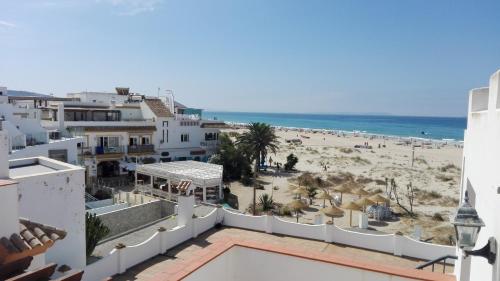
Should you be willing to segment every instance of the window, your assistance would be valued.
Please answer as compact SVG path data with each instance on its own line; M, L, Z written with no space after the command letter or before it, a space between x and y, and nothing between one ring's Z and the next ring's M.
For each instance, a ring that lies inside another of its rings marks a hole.
M98 137L98 146L101 147L118 147L119 145L119 137L117 136L107 136L103 137Z
M163 121L163 127L168 127L168 121Z
M135 137L130 137L129 140L129 144L130 146L134 146L138 145L139 141L138 137L137 137L133 136Z
M189 142L189 134L181 134L181 142Z
M142 136L141 140L142 144L142 145L146 145L150 144L150 137L148 136Z
M218 133L205 133L205 141L213 141L218 139Z

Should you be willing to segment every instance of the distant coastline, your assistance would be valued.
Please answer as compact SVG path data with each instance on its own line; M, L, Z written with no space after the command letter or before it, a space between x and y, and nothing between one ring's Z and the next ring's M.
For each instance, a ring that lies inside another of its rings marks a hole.
M253 122L263 122L277 127L298 128L309 130L324 130L350 133L354 132L395 137L409 137L436 140L451 140L462 141L467 121L465 117L429 117L407 116L383 115L337 114L304 114L282 113L263 113L241 112L205 111L204 118L209 119L216 119L228 122L234 124L245 124Z

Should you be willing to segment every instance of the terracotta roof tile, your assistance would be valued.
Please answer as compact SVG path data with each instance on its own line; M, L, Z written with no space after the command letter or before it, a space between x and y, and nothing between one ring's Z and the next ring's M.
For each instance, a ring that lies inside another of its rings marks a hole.
M0 238L0 263L8 263L25 257L31 255L36 255L44 252L53 245L55 241L63 239L66 235L65 231L46 225L30 221L29 220L20 218L19 223L20 230L19 234L14 233L9 237L4 237Z
M146 104L157 117L173 117L173 115L164 103L159 99L145 99L144 101Z
M182 194L186 194L192 182L193 181L187 180L183 180L178 184L177 188L181 193Z

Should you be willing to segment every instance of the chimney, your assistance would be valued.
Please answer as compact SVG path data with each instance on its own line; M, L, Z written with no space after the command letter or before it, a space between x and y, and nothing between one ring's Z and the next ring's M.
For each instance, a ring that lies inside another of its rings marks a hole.
M9 177L9 165L8 158L10 149L9 148L9 142L8 133L3 128L4 123L5 121L4 120L0 120L0 179L10 178Z
M62 102L58 104L57 118L58 122L58 126L59 130L61 133L65 130L64 123L64 105Z

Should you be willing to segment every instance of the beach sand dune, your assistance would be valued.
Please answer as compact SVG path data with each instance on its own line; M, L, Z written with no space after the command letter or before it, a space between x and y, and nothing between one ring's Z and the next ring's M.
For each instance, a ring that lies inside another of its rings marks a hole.
M286 163L286 156L293 152L299 159L296 172L276 174L274 169L270 169L258 178L264 189L257 191L257 197L264 193L270 194L277 203L288 204L294 197L289 186L302 173L309 172L324 179L350 176L364 185L365 190L373 193L378 192L385 196L385 179L395 179L401 204L408 209L407 186L410 182L415 189L414 210L418 217L411 217L401 210L402 217L390 222L370 222L370 228L387 233L400 232L411 235L416 228L421 228L423 238L430 239L434 242L448 244L453 230L449 221L458 206L462 151L461 145L434 142L430 144L422 145L422 141L415 142L417 147L394 138L372 138L368 136L336 135L318 132L299 132L290 130L276 129L280 142L280 149L276 155L270 155L274 162ZM233 181L231 185L231 192L238 197L240 211L246 211L252 201L252 188ZM323 204L323 199L315 199L299 221L303 223L313 223ZM349 211L345 216L334 221L342 227L349 227ZM358 199L358 195L343 194L343 203ZM303 144L290 144L285 141L291 139L300 139ZM391 206L395 211L400 210L395 200L391 200ZM357 212L353 212L353 225L357 224ZM366 144L372 148L355 148L356 145L364 146ZM245 129L228 129L240 133ZM292 217L287 217L292 221L296 219Z

